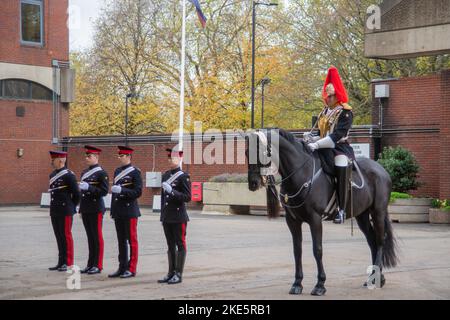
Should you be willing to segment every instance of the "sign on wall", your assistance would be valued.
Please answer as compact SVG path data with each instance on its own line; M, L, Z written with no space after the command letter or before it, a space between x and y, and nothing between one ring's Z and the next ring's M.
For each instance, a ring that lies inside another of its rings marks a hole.
M354 149L355 157L358 158L364 157L366 158L370 158L370 144L368 143L362 143L360 144L351 144L352 148Z

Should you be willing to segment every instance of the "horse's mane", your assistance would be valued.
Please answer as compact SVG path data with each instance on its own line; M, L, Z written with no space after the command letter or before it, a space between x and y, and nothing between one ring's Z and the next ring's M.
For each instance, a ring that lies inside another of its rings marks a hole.
M303 139L297 139L292 133L287 131L284 129L279 128L279 135L282 137L294 146L297 150L298 151L302 153L306 151L305 147L306 147L305 143Z

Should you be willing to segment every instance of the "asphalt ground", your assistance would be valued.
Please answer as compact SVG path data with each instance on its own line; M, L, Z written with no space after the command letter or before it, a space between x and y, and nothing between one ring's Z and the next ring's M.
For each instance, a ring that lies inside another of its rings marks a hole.
M386 284L384 288L371 290L361 287L367 278L366 270L370 262L369 249L355 222L355 235L351 236L350 220L341 226L324 221L324 266L327 274L326 295L322 297L314 297L309 294L315 284L317 271L312 252L312 245L308 225L303 226L303 241L304 291L302 295L295 296L287 294L294 279L294 269L291 237L284 219L270 220L263 216L207 215L190 211L191 220L187 228L187 239L188 251L183 283L176 285L157 284L157 280L167 273L166 244L158 215L145 208L138 224L139 256L137 277L129 279L108 279L107 274L116 271L118 250L113 220L106 213L103 228L105 242L104 269L100 275L81 275L80 290L69 290L65 284L70 274L48 271L48 267L56 265L57 259L57 248L47 209L36 207L0 207L0 299L169 299L282 300L365 299L369 300L398 299L450 299L450 225L412 224L394 224L394 231L399 244L400 265L393 270L385 270ZM80 216L74 216L73 235L75 246L75 264L84 269L87 259L87 239Z

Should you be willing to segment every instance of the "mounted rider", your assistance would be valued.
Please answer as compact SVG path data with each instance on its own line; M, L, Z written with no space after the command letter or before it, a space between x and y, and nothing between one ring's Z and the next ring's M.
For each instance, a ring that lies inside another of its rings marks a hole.
M345 210L348 198L348 174L350 159L354 161L355 157L353 149L348 142L349 132L352 126L353 118L352 108L347 104L348 100L348 96L337 69L333 66L328 70L328 74L324 84L322 96L326 105L319 115L316 123L311 131L304 134L304 139L309 142L308 146L311 151L319 150L321 156L330 167L334 167L334 171L336 178L336 184L338 204L339 208L334 223L343 223L346 215ZM311 132L318 128L319 136L316 136Z

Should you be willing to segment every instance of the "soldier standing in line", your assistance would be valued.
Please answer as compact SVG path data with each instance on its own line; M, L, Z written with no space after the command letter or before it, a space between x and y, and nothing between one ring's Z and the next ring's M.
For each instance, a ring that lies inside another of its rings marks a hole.
M57 270L61 272L67 271L67 268L73 266L74 254L72 231L73 216L76 212L76 207L79 203L80 195L76 178L73 172L66 168L67 153L59 151L50 151L51 161L52 166L55 170L50 174L49 191L51 197L50 206L50 216L57 243L59 255L58 256L58 262L56 266L49 268L49 270L53 271Z
M131 162L133 149L125 146L119 146L118 156L121 166L115 170L114 177L114 184L112 188L111 215L114 220L118 239L119 257L119 269L114 273L109 275L110 278L129 278L135 276L138 262L138 247L137 224L138 219L141 215L137 199L142 195L142 182L141 171L137 168L132 166ZM130 250L130 258L128 261L128 246Z
M102 150L93 146L85 146L85 157L88 168L82 172L80 184L81 196L80 209L79 209L86 232L88 240L89 256L86 268L82 269L80 273L95 274L101 273L103 266L104 243L102 231L103 217L105 210L105 206L103 198L107 195L109 187L108 176L99 164L99 156Z
M186 209L186 203L191 200L191 188L189 175L181 170L180 165L182 158L183 152L172 149L165 149L168 153L168 162L170 170L164 173L162 177L161 210L161 219L168 247L168 273L163 279L157 281L161 283L176 284L182 282L182 277L186 256L187 249L186 242L186 230L189 219Z

